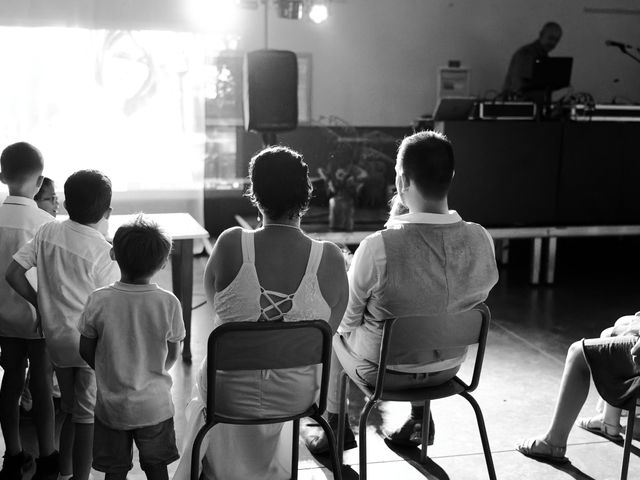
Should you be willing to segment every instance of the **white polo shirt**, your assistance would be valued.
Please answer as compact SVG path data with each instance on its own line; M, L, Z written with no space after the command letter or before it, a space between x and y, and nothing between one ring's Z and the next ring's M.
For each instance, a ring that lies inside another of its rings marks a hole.
M37 332L35 311L31 305L11 288L5 279L5 274L14 254L34 236L42 224L55 220L52 216L43 210L39 209L35 201L25 197L7 196L0 208L0 336L7 337L30 339L38 339L42 336Z
M120 273L118 266L109 256L111 246L100 232L92 228L70 220L48 223L38 230L33 240L26 244L14 255L14 259L25 268L37 267L38 291L38 304L48 349L53 363L59 367L81 367L87 365L79 354L79 339L78 324L87 299L94 290L110 284L119 279Z

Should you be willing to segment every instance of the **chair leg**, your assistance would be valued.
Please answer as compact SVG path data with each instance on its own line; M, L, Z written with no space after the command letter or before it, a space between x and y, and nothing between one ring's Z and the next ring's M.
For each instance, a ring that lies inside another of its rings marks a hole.
M345 418L347 414L346 410L347 404L348 377L346 372L342 371L339 380L339 407L338 426L337 437L338 459L341 466L343 463L344 439L345 431Z
M621 471L621 480L627 480L629 461L630 457L630 453L633 437L635 418L636 405L634 400L631 407L628 412L628 417L626 429L624 446L623 455L623 459Z
M427 457L428 441L430 426L430 400L424 402L421 434L422 436L421 448L420 459L420 463L425 464Z
M376 401L369 400L362 409L359 421L359 480L366 480L367 476L367 463L366 440L366 432L368 416Z
M299 430L300 420L296 418L293 422L292 454L291 475L291 480L297 480L298 476L299 445Z
M323 429L328 440L332 465L332 472L335 480L342 480L341 462L339 461L338 450L336 447L336 440L333 431L327 421L320 415L317 415L312 417ZM297 468L296 470L296 479L297 477Z
M477 421L480 434L489 477L492 480L496 480L496 475L490 448L484 420L480 407L476 400L467 392L463 392L459 394L466 399L470 403L474 410Z
M191 465L190 480L199 480L201 466L200 451L202 442L205 436L208 432L215 424L205 424L198 432L194 440L194 443L192 448Z

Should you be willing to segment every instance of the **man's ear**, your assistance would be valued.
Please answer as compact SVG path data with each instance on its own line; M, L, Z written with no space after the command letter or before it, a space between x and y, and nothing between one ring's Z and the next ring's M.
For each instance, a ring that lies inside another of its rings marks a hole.
M110 218L112 212L112 208L110 206L105 212L103 215L103 217L106 221L107 220Z
M38 191L41 188L44 178L43 174L38 177L37 185Z
M401 191L406 192L409 188L410 184L410 180L403 172L400 176L400 183Z
M1 182L5 184L7 183L6 180L4 173L0 172L0 182Z
M116 260L115 255L114 249L112 247L109 252L109 257L110 255L111 260L115 261Z

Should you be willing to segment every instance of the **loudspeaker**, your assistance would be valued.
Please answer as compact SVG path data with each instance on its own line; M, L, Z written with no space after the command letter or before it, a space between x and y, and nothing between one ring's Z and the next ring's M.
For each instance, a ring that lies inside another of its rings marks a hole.
M297 94L298 78L297 58L295 52L280 50L257 50L246 54L245 58L244 79L244 122L246 130L253 130L261 132L274 132L292 130L297 127L298 111Z

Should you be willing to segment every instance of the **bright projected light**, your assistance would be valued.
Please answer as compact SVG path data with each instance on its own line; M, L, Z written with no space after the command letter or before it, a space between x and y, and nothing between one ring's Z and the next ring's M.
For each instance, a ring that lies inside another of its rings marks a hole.
M0 29L0 43L12 46L0 50L0 60L4 73L0 78L0 148L17 141L29 141L42 151L45 161L44 174L52 178L60 191L67 176L78 169L97 168L112 179L116 214L118 198L129 203L128 210L153 210L152 205L163 211L188 211L201 218L204 147L205 141L203 119L204 99L202 85L203 54L197 36L192 34L154 31L135 32L56 28L26 28L4 27ZM6 193L6 187L1 186L0 193Z
M318 3L314 3L311 7L309 14L309 17L314 23L319 24L327 20L329 16L327 4Z
M238 0L190 0L193 21L203 30L208 31L221 31L233 29L237 21L238 11Z

